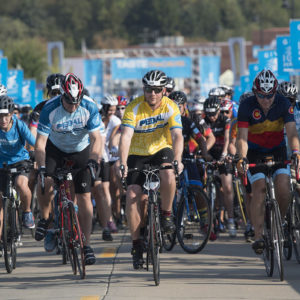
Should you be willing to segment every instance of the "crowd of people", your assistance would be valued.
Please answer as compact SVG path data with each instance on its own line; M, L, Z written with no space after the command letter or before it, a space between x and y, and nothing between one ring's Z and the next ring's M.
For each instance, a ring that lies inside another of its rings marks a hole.
M249 182L247 188L247 225L244 233L247 241L253 241L252 246L256 254L261 254L265 246L262 237L262 231L264 214L265 170L259 167L248 169L248 164L261 162L266 155L273 155L276 161L285 161L289 156L299 160L300 109L297 86L290 82L279 83L271 70L263 70L255 77L252 90L242 94L238 104L232 100L233 88L223 85L211 89L206 97L196 95L189 97L182 91L176 90L175 81L160 70L151 70L143 76L143 95L130 99L122 95L105 95L100 103L96 103L75 74L52 74L46 79L47 99L31 110L27 107L20 108L8 95L5 87L0 85L0 170L4 163L19 164L26 160L35 159L35 168L29 174L23 173L16 177L15 186L20 196L23 210L23 227L36 229L34 238L38 241L44 240L45 251L52 251L56 248L53 226L53 212L54 186L52 176L57 168L63 166L65 159L73 160L73 186L72 193L77 206L80 224L85 237L84 250L86 265L94 264L96 260L91 244L92 221L95 209L102 228L102 240L113 241L113 234L125 226L129 227L132 240L133 269L143 268L143 230L147 197L143 192L144 177L138 172L128 173L128 169L141 167L145 164L164 165L177 163L179 173L183 171L182 157L200 157L207 161L217 161L221 187L217 194L218 221L214 226L209 240L215 240L221 232L227 232L232 239L238 234L234 217L234 193L232 181L232 161L236 160L239 174L248 174ZM161 223L164 232L171 233L175 230L172 205L176 192L175 174L173 169L160 170L161 184ZM276 194L283 220L291 197L290 180L290 168L282 163L274 172ZM30 206L34 183L38 186L37 192L40 218L36 225ZM189 176L205 183L205 170L196 165L189 169ZM5 190L5 174L0 172L0 191ZM94 182L86 165L90 165L95 169L96 178ZM120 177L126 177L127 191L122 190ZM0 241L2 229L2 204L0 200ZM45 176L45 192L41 188L41 175ZM125 224L122 204L126 205L126 222Z

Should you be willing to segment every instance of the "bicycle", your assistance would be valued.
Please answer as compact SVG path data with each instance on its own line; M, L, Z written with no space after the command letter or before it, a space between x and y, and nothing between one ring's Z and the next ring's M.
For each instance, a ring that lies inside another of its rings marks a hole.
M160 256L162 245L162 233L160 221L160 206L158 194L158 191L160 187L160 179L158 173L161 170L171 169L174 167L170 165L158 167L153 167L144 165L146 166L141 170L137 168L129 169L127 173L134 172L139 172L144 174L146 178L143 187L148 195L147 220L146 225L146 229L144 234L145 246L147 255L146 262L146 269L148 272L150 263L153 267L153 276L156 287L160 282ZM124 176L125 169L123 165L120 167L122 174L121 183L125 191L127 189L126 180Z
M77 275L77 269L82 280L86 277L83 244L85 239L80 227L78 218L77 209L71 197L69 181L72 180L71 168L70 168L73 162L66 161L64 168L57 168L55 174L51 176L54 180L56 192L54 200L55 227L54 231L56 235L57 241L58 252L62 254L62 263L65 264L69 261L71 265L74 275ZM42 184L42 190L44 189L43 180L41 180Z
M282 225L281 216L278 203L275 197L274 183L272 176L272 167L283 163L281 162L275 162L272 157L267 157L264 162L255 164L249 164L249 168L258 167L262 166L267 168L267 175L265 176L266 184L265 211L265 217L263 233L263 237L265 245L263 252L263 258L266 270L267 275L272 278L274 269L274 252L276 259L280 280L282 281L284 280L283 257L283 253L284 235ZM285 160L284 164L288 164L290 162ZM245 183L247 181L245 176Z
M180 245L185 252L192 254L200 252L206 245L210 236L212 227L212 213L210 201L204 191L202 182L198 180L190 180L188 174L188 169L197 163L195 158L183 158L183 163L185 167L180 177L180 185L181 189L180 198L178 202L176 217L176 234Z
M14 181L15 177L23 171L28 172L30 168L30 163L26 161L19 164L9 165L3 162L3 167L1 171L5 172L7 176L7 187L2 196L3 210L3 223L2 236L4 257L5 265L7 273L11 273L16 267L17 255L17 248L18 242L22 232L22 226L20 200L16 191L14 187Z
M286 230L284 231L286 240L284 246L283 251L284 255L287 260L291 259L293 250L294 249L295 256L298 263L300 263L300 197L296 188L296 184L295 180L299 181L299 171L298 173L299 165L298 167L299 162L298 161L296 165L295 163L296 178L291 177L292 197L291 203L290 203L286 217Z

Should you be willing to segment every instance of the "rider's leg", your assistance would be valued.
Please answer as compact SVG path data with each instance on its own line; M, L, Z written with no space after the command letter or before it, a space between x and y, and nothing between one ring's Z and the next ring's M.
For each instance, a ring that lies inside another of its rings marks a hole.
M28 179L27 177L23 175L18 175L15 181L16 188L20 196L20 198L23 208L24 212L30 212L31 210L31 198L32 196L31 191L28 185Z

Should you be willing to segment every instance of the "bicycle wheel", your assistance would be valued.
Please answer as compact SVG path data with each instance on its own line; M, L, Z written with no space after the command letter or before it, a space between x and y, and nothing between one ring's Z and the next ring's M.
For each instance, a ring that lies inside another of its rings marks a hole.
M16 230L16 209L11 204L11 200L6 198L3 202L3 233L2 237L3 241L3 245L5 265L7 272L7 273L11 273L16 266L16 256L17 252L16 247L16 240L15 236Z
M283 234L281 221L281 217L278 204L277 205L277 201L273 207L273 215L274 215L272 227L272 235L274 247L274 251L277 263L279 274L280 280L283 281L284 279L283 258Z
M292 204L292 217L291 215L292 221L291 230L292 240L295 256L298 263L300 263L300 208L299 199L297 196Z
M37 183L35 183L32 195L31 202L31 211L33 215L35 224L35 228L31 229L31 234L33 238L35 237L35 233L37 225L37 223L40 218L39 214L39 210L37 198Z
M271 227L273 223L273 215L271 206L268 203L266 206L265 213L265 217L263 233L263 237L265 244L265 248L263 252L263 258L267 275L272 278L274 267L274 250L273 246L272 239Z
M81 230L77 214L74 208L73 203L68 205L70 205L70 211L72 211L72 219L71 217L72 225L72 240L71 259L75 265L75 269L78 269L80 276L81 279L84 279L86 274L85 271L85 264L83 247L83 234Z
M63 224L62 229L63 245L63 249L66 250L62 252L63 256L63 264L65 259L64 254L69 262L70 260L70 262L74 276L75 275L77 274L76 264L75 264L73 259L72 258L72 247L73 249L72 242L72 230L71 217L71 213L69 207L64 207L63 210Z
M166 251L170 251L174 248L176 241L176 230L175 232L170 234L165 234L167 233L162 232L162 243L163 247Z
M286 259L286 260L290 260L292 256L292 252L293 246L291 234L292 222L291 218L292 210L292 203L291 203L288 210L286 217L286 226L284 229L284 237L285 241L283 249L283 253Z
M205 246L210 236L212 227L212 213L211 209L210 202L207 196L201 188L193 187L189 187L187 191L187 200L183 193L179 204L176 219L176 225L177 237L182 249L188 253L195 254L202 250Z
M247 224L247 220L245 210L245 193L243 188L241 185L240 181L237 179L236 178L234 187L236 196L238 201L238 214L237 212L238 218L243 220L245 227Z
M149 247L151 260L153 268L153 276L155 284L155 285L159 285L160 281L160 267L159 240L157 224L155 208L154 201L153 197L156 197L152 194L148 197L153 199L149 199L149 204L150 208L149 213Z

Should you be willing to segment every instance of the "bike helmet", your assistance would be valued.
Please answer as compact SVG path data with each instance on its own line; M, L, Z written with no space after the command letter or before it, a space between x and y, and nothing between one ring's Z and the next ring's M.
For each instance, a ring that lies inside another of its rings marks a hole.
M278 85L278 82L276 78L273 73L269 70L262 70L256 77L254 80L252 90L255 93L260 93L264 95L267 95L275 93Z
M283 81L285 82L280 83L278 87L278 92L285 97L290 98L294 100L296 100L298 94L298 90L297 85L287 81Z
M223 89L219 87L215 87L217 88L212 88L209 92L208 96L210 97L213 96L221 97L225 97L225 93Z
M254 96L254 93L252 92L246 92L242 94L239 99L239 103L240 105L243 101L252 96Z
M171 93L170 93L168 97L169 98L174 101L177 105L186 103L187 102L187 98L184 92L179 91L175 91Z
M13 99L6 95L2 95L1 97L0 95L0 112L1 114L5 114L12 113L14 109L15 106L14 105Z
M101 103L103 105L117 106L118 105L118 101L116 97L112 95L108 94L106 94L102 100Z
M204 96L196 95L189 101L188 100L189 104L190 109L189 109L191 112L199 110L199 111L203 111L204 105L204 103L206 99Z
M233 95L234 91L232 87L226 85L222 85L218 87L222 89L223 89L223 90L226 96L227 95Z
M151 70L145 74L142 80L144 86L149 87L165 87L165 86L167 83L167 77L164 72L157 70Z
M223 111L229 111L233 109L233 104L231 100L222 100L220 104L220 110Z
M126 106L127 104L127 98L124 96L119 96L117 97L118 103L117 105L120 106Z
M49 75L46 80L46 85L48 92L48 96L50 92L54 90L60 90L62 82L63 82L64 77L65 76L59 73L56 73Z
M61 85L61 90L67 103L72 104L76 104L80 103L83 97L83 85L81 81L75 74L71 73L67 73L63 80L62 84Z
M0 85L0 96L5 95L7 95L7 90L5 86L1 84Z
M206 99L204 103L204 111L206 115L215 115L220 109L220 103L219 99L216 98L218 97L210 97Z
M172 92L174 90L175 86L175 82L173 78L169 77L167 77L167 82L165 86L168 91Z

